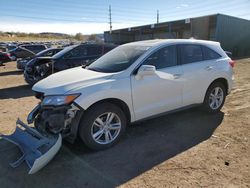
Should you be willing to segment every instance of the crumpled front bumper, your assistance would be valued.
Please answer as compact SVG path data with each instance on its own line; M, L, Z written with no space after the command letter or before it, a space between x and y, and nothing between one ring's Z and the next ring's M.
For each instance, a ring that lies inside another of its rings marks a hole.
M18 166L23 162L26 161L27 164L30 169L28 174L33 174L35 173L45 166L56 154L59 150L62 144L62 139L61 134L53 135L47 134L49 135L43 135L36 130L23 123L23 122L18 119L16 123L16 129L14 133L10 135L0 135L2 138L18 146L22 152L23 154L18 160L9 164L14 168Z

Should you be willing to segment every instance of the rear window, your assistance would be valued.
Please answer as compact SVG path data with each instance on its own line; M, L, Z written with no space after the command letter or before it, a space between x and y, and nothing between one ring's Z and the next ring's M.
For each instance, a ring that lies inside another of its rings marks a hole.
M46 49L45 46L41 45L31 45L27 46L20 46L23 47L29 50L42 50Z
M203 55L203 59L206 60L208 60L217 59L221 57L222 56L218 54L218 53L211 49L207 47L203 46L202 47Z
M184 45L180 45L181 60L181 64L186 64L196 62L202 61L203 59L201 46L200 45L186 44L182 44Z

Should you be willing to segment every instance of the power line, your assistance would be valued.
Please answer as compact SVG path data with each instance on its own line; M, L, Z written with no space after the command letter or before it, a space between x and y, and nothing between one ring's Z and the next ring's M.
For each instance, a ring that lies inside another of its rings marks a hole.
M67 18L61 19L62 18L53 17L47 16L49 17L38 17L26 16L14 14L9 14L10 11L5 9L2 11L2 18L4 15L8 16L16 17L29 18L35 19L35 18L47 20L62 21L66 21L85 22L106 22L103 17L99 17L95 16L95 18L91 17L91 19L86 18L85 17L83 21L82 19L75 16L70 16L67 14L63 15L66 16L67 16ZM149 18L142 18L138 17L134 18L135 17L131 18L131 16L124 16L116 15L111 17L115 17L115 23L118 23L123 21L126 22L132 22L136 21L137 22L141 22L145 23L146 22L150 23L154 22L153 19L153 17ZM242 5L238 5L240 6L235 6L228 9L225 9L224 12L235 9L239 9ZM191 16L203 15L205 14L201 11L197 11L194 15ZM171 14L167 16L169 17L167 18L173 17ZM4 14L4 11L6 11L9 13L5 14ZM179 19L180 17L181 16L177 17ZM57 14L53 14L56 15L57 17ZM31 11L35 12L32 10L31 10ZM51 14L46 14L49 15ZM187 16L182 16L185 17ZM212 11L211 9L210 11ZM167 21L166 19L165 21ZM113 14L113 11L112 12Z
M91 20L80 21L80 20L64 19L50 18L46 17L42 17L26 16L17 15L9 14L4 15L10 17L22 18L33 19L42 20L57 21L73 22L86 23L107 23L107 21L99 21L99 22Z
M144 21L142 22L148 21L152 22L153 21L152 16L148 17L146 18L143 14L143 18L138 17L134 18L134 16L130 14L122 16L120 13L120 15L116 15L115 13L114 18L115 16L116 20L122 21L121 20L127 21L129 20L138 21ZM75 20L77 20L77 16L72 10L64 14L65 17L66 15L69 19L70 17L73 18ZM238 9L245 5L241 5L237 6L234 6L231 8L229 10ZM24 13L31 12L36 12L36 10L29 9ZM11 11L7 9L5 9L1 11L3 16L4 11L10 12ZM49 15L57 15L59 14L52 12L54 13L46 14ZM168 14L167 17L173 17L173 14ZM196 16L199 12L203 12L203 11L200 11L196 12ZM211 11L211 9L207 9L207 11ZM229 9L224 9L224 11L229 11L227 10ZM98 19L101 17L96 17L97 16L94 17ZM99 20L95 20L96 22L101 21ZM100 16L100 12L98 15ZM72 15L72 17L70 16L68 15ZM103 18L104 17L100 18L103 19ZM92 20L94 19L92 18L91 18ZM112 13L114 12L113 10ZM57 19L59 18L54 18ZM96 15L96 13L94 14ZM21 16L23 16L22 14ZM86 22L88 22L87 20ZM164 18L164 15L163 16ZM131 18L133 19L130 19ZM84 20L83 21L84 23Z
M143 15L140 13L132 13L131 10L125 10L124 8L124 12L120 11L119 11L115 9L112 12L115 18L124 18L126 15L126 18L131 17L135 20L141 21L142 20L146 20L151 19L148 17L152 17L153 13L153 11L151 15L146 13L145 10ZM96 14L97 12L99 16L101 14L105 15L106 13L106 9L105 12L102 8L102 10L96 8L92 9L87 9L85 8L84 12L89 12L89 14L93 14L96 18ZM71 9L71 7L60 7L66 10L68 10L66 13L65 11L61 12L65 15L69 15L69 14L78 16L76 12ZM168 17L172 17L175 15L179 14L179 12L175 10L170 11L166 14ZM212 9L210 8L206 8L203 3L200 5L195 7L198 8L202 5L202 9L199 9L200 13L202 11L207 11ZM25 7L27 11L24 12L37 12L37 10L33 10L33 5L31 8ZM192 11L193 14L193 10L182 10L182 15L185 11L187 14ZM233 7L235 7L232 9L237 9L236 3L230 2ZM136 16L132 15L135 14L143 16L143 19L137 16L134 18ZM215 5L212 6L216 6L217 9L221 7L217 7L221 3L218 3ZM53 12L48 13L51 14L55 14L57 15L59 13ZM56 11L57 10L62 11L62 10L57 7ZM81 5L80 5L76 7L79 8L81 8L82 11ZM51 7L54 11L54 7L51 6L50 9ZM223 8L225 6L224 2L223 4ZM161 16L164 16L164 14L161 14ZM39 5L41 4L36 4L36 6ZM84 4L83 8L86 7ZM169 14L172 12L173 12L173 14ZM4 11L5 9L1 10ZM236 2L237 4L239 3L237 2ZM11 7L12 9L14 8L12 7ZM204 7L205 7L205 9L203 8ZM139 10L142 11L144 10ZM243 6L245 6L244 4ZM15 10L17 10L16 8ZM47 7L46 8L47 10ZM75 11L75 8L74 9ZM147 17L149 18L146 18Z

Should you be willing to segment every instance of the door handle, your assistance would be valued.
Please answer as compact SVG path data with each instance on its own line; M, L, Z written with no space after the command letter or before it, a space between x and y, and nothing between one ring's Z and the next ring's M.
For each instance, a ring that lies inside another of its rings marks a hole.
M209 71L213 69L213 66L208 66L204 69L208 71Z
M175 74L173 75L174 79L178 79L183 75L181 74Z

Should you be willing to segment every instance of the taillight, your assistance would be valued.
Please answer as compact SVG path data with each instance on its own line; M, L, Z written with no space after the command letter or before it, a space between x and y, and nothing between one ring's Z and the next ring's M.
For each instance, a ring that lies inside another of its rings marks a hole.
M235 66L236 62L232 60L228 62L230 63L228 64L230 64L232 68Z

